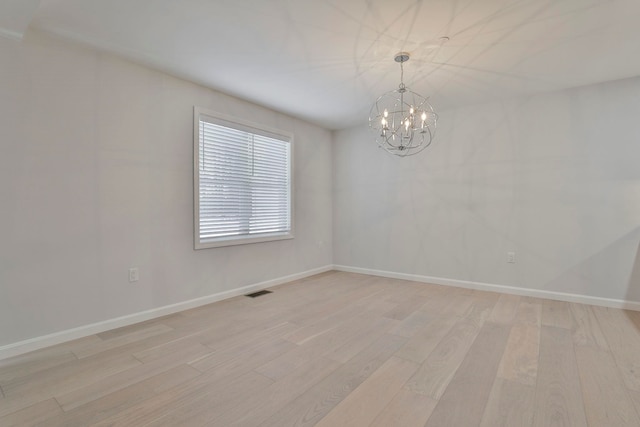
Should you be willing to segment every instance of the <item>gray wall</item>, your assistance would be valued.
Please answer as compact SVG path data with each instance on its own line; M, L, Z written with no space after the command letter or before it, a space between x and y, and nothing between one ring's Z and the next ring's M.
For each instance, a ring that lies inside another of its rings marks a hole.
M167 75L110 56L30 32L22 43L0 39L0 232L0 346L59 331L217 293L329 265L332 261L331 135L329 131ZM294 163L296 235L293 240L193 251L192 162L193 109L195 105L295 133ZM129 284L127 272L132 265L140 268L140 282Z
M334 264L353 267L607 298L640 301L640 260L638 253L640 237L640 79L636 78L501 102L467 107L441 113L439 129L434 144L418 156L402 159L391 156L376 146L367 126L337 132L334 138ZM507 251L516 251L516 264L507 264Z

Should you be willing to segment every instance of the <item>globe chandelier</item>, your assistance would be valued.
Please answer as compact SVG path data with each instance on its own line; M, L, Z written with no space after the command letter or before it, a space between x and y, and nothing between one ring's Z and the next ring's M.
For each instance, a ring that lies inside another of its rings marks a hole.
M408 89L403 82L403 64L409 60L410 54L406 52L399 52L394 58L396 62L400 63L401 73L401 81L398 88L382 95L376 100L371 109L369 117L369 127L375 133L377 144L388 152L401 157L411 156L420 152L430 145L434 137L438 118L427 98Z

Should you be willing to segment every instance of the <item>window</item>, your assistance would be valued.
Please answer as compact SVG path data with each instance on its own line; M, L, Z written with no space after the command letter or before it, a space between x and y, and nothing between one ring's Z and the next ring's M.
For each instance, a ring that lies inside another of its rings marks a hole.
M194 189L195 249L293 238L292 197L292 134L266 128L195 108L194 113Z

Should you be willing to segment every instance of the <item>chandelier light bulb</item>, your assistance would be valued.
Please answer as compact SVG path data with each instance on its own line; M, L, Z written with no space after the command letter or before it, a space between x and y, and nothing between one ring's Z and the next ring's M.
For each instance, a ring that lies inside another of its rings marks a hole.
M394 58L396 62L400 63L401 71L401 79L398 89L385 93L376 100L371 109L369 119L369 125L372 131L376 131L376 141L379 146L392 154L402 157L416 154L430 145L434 137L438 116L434 111L427 98L410 90L403 82L403 64L409 60L410 56L407 52L400 52ZM417 123L416 115L420 117L420 123Z

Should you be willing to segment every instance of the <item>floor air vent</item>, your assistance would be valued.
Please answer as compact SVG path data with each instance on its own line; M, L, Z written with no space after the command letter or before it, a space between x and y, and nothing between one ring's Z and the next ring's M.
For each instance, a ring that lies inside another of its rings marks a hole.
M272 293L272 291L265 290L261 290L253 293L247 294L245 296L253 298L255 298L263 295Z

